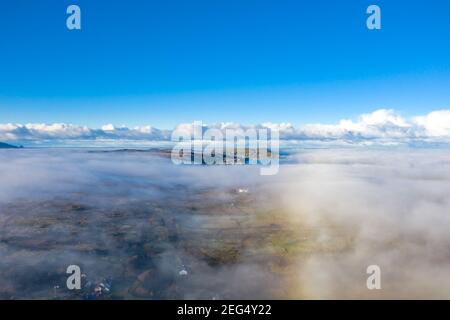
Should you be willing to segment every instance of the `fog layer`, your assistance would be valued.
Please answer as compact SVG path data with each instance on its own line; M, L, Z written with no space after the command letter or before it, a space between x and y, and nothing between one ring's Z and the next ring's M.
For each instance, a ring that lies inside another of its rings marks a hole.
M153 152L122 151L118 152L78 149L4 150L0 152L0 298L92 299L270 298L450 298L450 153L443 149L358 149L297 150L294 161L282 165L277 176L260 176L256 166L176 166L167 158ZM72 264L79 265L83 273L83 290L70 292L66 287L66 267ZM368 265L378 265L381 269L381 290L368 290L366 285ZM97 290L101 284L109 290Z

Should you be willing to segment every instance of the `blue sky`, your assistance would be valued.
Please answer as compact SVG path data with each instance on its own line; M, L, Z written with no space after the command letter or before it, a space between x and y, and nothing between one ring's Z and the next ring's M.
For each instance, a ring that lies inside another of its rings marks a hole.
M200 120L207 122L234 121L246 124L265 122L290 122L294 124L316 122L332 122L382 108L393 108L407 116L450 107L450 3L445 0L387 1L287 0L167 0L163 1L43 0L5 0L0 3L0 123L15 122L61 122L81 124L96 127L106 123L128 126L150 124L163 128L170 128L179 123ZM371 31L366 28L366 7L374 2L382 9L382 31ZM82 31L69 31L66 27L66 7L71 4L80 5L82 13Z

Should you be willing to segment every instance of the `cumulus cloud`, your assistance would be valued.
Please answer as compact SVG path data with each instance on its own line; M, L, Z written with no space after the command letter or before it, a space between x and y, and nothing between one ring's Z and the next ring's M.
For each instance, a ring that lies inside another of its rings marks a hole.
M345 119L336 124L307 124L296 127L289 123L266 123L254 125L242 125L238 123L220 123L204 125L204 130L211 128L221 130L224 134L225 130L241 130L265 128L278 131L282 140L315 141L329 141L353 143L379 142L384 143L408 143L417 141L450 143L450 110L434 111L426 115L409 118L404 118L393 110L381 109L371 113L361 115L357 120ZM112 140L159 141L169 141L173 130L162 130L152 126L140 126L131 128L123 126L118 127L108 123L97 129L85 126L70 124L9 124L0 124L0 140L9 141L72 140ZM185 123L177 126L175 130L192 132L193 124Z
M28 140L32 141L37 140L98 140L104 139L109 140L155 140L157 141L170 139L170 131L166 130L162 130L149 126L135 127L131 128L125 127L116 127L111 124L104 125L99 129L95 129L84 126L60 123L50 124L9 124L0 124L0 140L10 141L19 140Z
M432 137L450 137L450 110L444 110L432 112L425 116L417 117L413 118L413 123L415 124L424 131L422 134Z
M381 109L369 114L363 114L357 121L347 120L341 120L339 124L333 125L312 124L304 126L300 130L304 137L340 139L355 139L360 138L365 139L388 138L392 139L405 138L414 138L418 128L414 128L414 126L405 119L398 115L392 110Z

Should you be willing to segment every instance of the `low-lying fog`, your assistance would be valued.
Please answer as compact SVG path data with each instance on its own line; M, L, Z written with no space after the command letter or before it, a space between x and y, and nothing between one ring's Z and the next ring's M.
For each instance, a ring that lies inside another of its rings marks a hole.
M28 149L0 151L0 298L93 299L127 299L300 298L450 298L450 153L448 149L401 149L391 148L375 150L356 149L299 150L294 163L282 164L276 176L260 176L256 166L176 166L167 158L156 152L119 151L115 152L81 149ZM68 265L79 265L83 274L82 290L69 291L66 287ZM381 290L368 290L366 267L377 264L381 269Z

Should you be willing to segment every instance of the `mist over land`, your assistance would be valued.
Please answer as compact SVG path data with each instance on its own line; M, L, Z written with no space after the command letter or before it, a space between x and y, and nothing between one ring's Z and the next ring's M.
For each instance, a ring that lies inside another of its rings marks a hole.
M0 274L0 298L88 299L180 299L325 298L450 298L450 237L448 233L450 221L450 155L448 148L358 148L306 149L290 150L290 161L282 163L278 176L260 176L258 166L177 166L156 151L81 149L15 149L0 151ZM66 267L72 264L80 265L83 273L83 291L66 290ZM382 290L366 290L367 265L378 264L382 271ZM105 283L110 290L97 294L94 289Z

